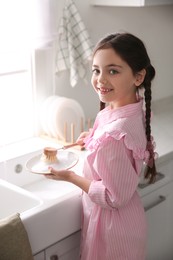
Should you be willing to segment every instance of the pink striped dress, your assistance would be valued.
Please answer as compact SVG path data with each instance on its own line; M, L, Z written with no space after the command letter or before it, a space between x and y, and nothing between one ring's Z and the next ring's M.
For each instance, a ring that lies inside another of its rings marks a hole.
M143 161L147 158L148 154L146 150L146 140L144 124L144 119L142 107L143 102L141 99L139 102L112 110L108 107L98 113L94 126L90 134L85 140L85 144L88 151L84 164L84 176L92 181L89 190L89 194L83 193L83 223L82 232L81 255L81 260L144 260L146 247L146 232L147 228L145 214L137 189Z

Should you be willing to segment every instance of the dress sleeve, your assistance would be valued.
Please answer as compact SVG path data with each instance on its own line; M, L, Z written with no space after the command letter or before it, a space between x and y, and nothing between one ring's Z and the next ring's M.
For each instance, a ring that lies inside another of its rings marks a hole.
M94 160L93 167L99 177L99 180L93 180L91 183L88 194L91 200L95 203L99 205L104 208L116 208L123 207L131 199L137 188L139 180L139 175L136 170L134 159L130 150L126 146L124 142L124 138L117 140L110 136L109 136L98 146ZM141 166L143 161L140 161Z

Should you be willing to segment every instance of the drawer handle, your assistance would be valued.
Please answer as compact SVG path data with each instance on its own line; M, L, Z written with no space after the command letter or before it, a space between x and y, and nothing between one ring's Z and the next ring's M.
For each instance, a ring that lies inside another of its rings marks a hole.
M58 260L60 258L56 255L52 255L51 257L50 255L50 260Z
M151 205L144 207L145 211L147 211L155 207L166 200L166 197L162 195L160 195L158 200L151 204Z

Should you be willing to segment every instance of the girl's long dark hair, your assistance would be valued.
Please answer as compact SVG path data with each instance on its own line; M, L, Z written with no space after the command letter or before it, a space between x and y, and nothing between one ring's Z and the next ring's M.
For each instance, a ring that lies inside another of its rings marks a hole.
M149 153L149 163L146 165L145 178L149 179L149 183L153 183L157 174L156 170L154 154L154 149L152 144L151 127L150 123L151 115L151 100L152 96L151 87L151 82L155 76L155 70L151 63L144 44L140 39L133 35L129 33L118 33L114 34L111 34L107 36L100 41L99 41L94 50L94 55L97 50L110 48L114 49L119 56L130 66L134 74L134 75L143 69L147 70L146 71L145 79L139 88L144 88L145 104L145 123L146 131L147 145L147 149ZM100 101L100 111L105 107L105 103Z

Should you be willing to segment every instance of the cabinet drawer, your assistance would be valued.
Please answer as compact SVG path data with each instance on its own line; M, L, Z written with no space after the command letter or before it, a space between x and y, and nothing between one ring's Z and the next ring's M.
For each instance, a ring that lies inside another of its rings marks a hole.
M45 258L44 251L39 253L35 255L34 256L34 260L44 260Z
M80 237L80 231L79 231L62 240L51 246L45 250L45 260L78 260L79 258Z
M148 230L147 251L147 256L146 260L173 260L173 228L172 230L173 222L173 182L170 183L158 189L143 197L142 200L145 208L148 225Z

